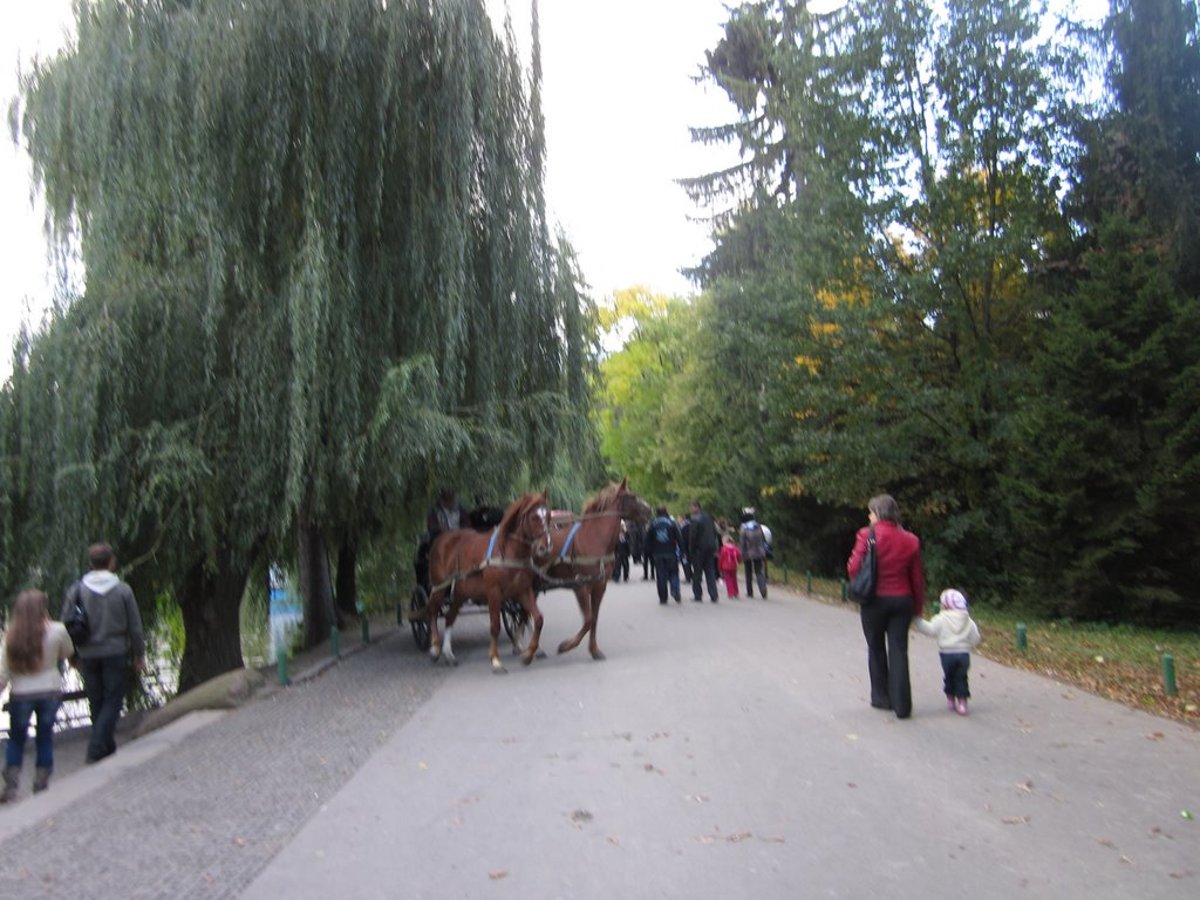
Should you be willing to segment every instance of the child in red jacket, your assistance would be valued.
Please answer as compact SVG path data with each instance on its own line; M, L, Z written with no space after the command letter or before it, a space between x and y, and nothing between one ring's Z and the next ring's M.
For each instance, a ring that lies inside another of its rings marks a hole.
M737 543L727 536L722 539L723 543L719 554L718 567L725 584L728 598L738 598L738 575L742 558Z

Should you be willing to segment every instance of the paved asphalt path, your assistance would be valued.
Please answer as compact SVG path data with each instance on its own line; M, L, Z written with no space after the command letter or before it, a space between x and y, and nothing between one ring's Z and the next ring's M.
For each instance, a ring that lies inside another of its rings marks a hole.
M550 656L496 677L487 668L485 618L465 618L454 636L459 668L431 667L402 632L308 681L205 723L157 754L9 835L0 822L0 897L493 898L779 898L891 896L921 898L1192 898L1200 895L1200 824L1180 812L1200 813L1200 733L975 657L972 714L965 720L945 710L934 642L914 635L911 648L916 708L908 722L868 707L862 636L853 612L773 590L770 599L659 606L649 583L610 585L599 634L609 661L595 664L582 648L558 658L552 648L578 625L573 597L561 591L542 598ZM106 760L29 801L24 814L110 762ZM144 737L118 752L130 758Z

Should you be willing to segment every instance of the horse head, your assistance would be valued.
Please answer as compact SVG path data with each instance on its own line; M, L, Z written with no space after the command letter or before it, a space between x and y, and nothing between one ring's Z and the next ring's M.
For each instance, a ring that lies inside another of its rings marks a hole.
M618 483L611 483L601 495L607 495L607 508L615 509L621 519L636 521L642 523L650 520L652 511L650 505L638 495L628 489L627 478Z
M551 550L551 538L549 528L548 500L546 492L523 494L506 509L499 525L499 535L503 540L511 536L529 545L531 556L536 560L544 560L548 558Z

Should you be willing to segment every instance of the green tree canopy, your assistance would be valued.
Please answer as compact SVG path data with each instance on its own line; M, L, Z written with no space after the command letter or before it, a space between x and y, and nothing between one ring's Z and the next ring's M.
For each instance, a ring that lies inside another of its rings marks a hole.
M563 442L588 443L580 377L589 321L568 245L550 241L544 208L538 64L532 82L508 40L495 32L481 0L410 2L221 0L151 3L99 0L79 3L76 40L60 56L37 64L26 78L18 118L59 236L78 234L87 276L87 292L38 337L12 382L25 429L52 428L52 453L26 461L30 476L15 488L32 513L21 548L38 570L65 575L88 533L109 533L127 560L143 561L150 585L180 597L188 630L184 685L236 663L238 603L251 566L266 553L298 560L309 641L325 637L334 618L326 546L353 561L358 542L423 507L434 483L451 475L463 491L499 495L519 477L548 478ZM51 493L55 505L32 507Z

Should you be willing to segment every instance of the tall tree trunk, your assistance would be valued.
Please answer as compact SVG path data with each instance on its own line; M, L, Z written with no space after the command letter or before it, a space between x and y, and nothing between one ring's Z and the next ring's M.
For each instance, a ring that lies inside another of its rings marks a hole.
M320 527L313 524L302 515L297 523L299 585L304 607L304 644L306 648L312 647L329 638L331 629L338 624L332 594L326 542Z
M240 668L244 665L241 649L239 611L249 574L249 566L235 564L233 554L224 548L218 548L215 560L205 558L198 561L187 572L180 601L185 632L185 646L179 674L179 693L183 692L225 672Z
M356 580L357 542L353 535L348 532L343 538L338 554L335 591L336 607L340 620L357 614L357 584Z

